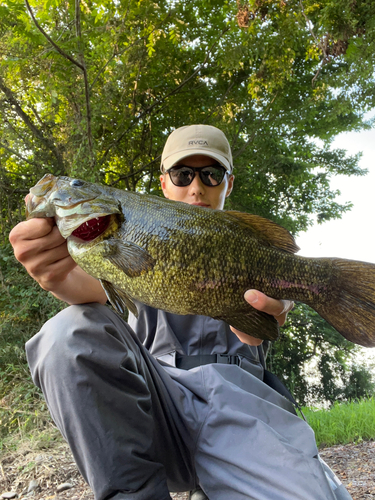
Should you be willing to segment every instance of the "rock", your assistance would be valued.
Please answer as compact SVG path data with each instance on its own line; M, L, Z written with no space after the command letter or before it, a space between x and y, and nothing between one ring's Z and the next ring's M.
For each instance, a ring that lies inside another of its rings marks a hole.
M73 488L74 486L73 484L66 482L67 483L63 483L57 486L56 491L59 493L66 490Z
M33 492L39 485L38 481L33 479L34 480L31 480L28 486L27 493Z
M10 499L17 498L18 496L18 494L16 492L12 491L8 492L5 492L1 494L1 498L4 499Z

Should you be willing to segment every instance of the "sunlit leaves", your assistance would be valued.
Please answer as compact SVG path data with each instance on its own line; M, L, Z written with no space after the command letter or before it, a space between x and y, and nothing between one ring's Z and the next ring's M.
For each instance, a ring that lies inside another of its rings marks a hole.
M305 229L312 214L330 218L339 216L346 207L338 205L329 187L330 176L339 173L361 174L354 161L329 152L329 142L336 133L362 127L361 115L374 102L373 59L365 61L361 54L373 48L373 16L366 0L353 4L349 1L304 1L256 0L242 6L248 17L246 26L240 23L237 2L212 0L187 2L121 0L117 2L80 1L80 16L76 20L75 1L35 0L30 5L36 21L50 39L43 35L21 0L1 4L0 75L29 119L28 124L4 96L0 94L0 117L3 175L15 169L30 173L34 179L50 170L113 183L120 187L157 191L157 163L167 134L175 127L190 123L204 122L220 126L230 138L236 160L236 184L231 206L273 217L295 231ZM344 39L340 21L346 26L347 51L333 53L332 44ZM332 35L330 60L325 60L321 42L328 32ZM326 142L318 147L316 138Z

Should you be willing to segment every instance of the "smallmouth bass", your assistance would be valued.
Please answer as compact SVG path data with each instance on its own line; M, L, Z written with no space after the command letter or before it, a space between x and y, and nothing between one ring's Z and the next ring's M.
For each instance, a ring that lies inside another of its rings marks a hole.
M118 312L123 313L125 306L137 316L134 300L172 313L204 315L223 320L239 330L257 338L275 340L278 336L278 325L274 318L251 307L243 298L245 290L255 288L274 298L300 301L310 306L348 340L364 346L375 346L375 264L336 258L306 258L295 254L299 249L288 231L265 218L241 212L216 210L168 200L160 197L135 193L66 177L56 177L47 173L30 191L27 201L27 218L54 217L62 236L67 239L69 253L82 269L100 281L111 303Z

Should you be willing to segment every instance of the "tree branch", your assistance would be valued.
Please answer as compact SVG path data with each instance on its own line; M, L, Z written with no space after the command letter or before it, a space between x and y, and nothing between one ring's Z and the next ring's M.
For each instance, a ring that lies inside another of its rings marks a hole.
M311 26L312 23L305 13L304 8L302 1L303 0L300 0L301 12L304 17L310 33L317 45L322 51L323 55L323 59L320 67L313 78L311 83L312 83L313 88L315 83L315 82L319 75L322 70L323 66L328 62L329 62L329 55L326 50L323 43L319 41L312 29Z
M145 171L149 166L154 164L156 162L161 158L161 154L148 163L135 171L125 175L120 174L117 172L111 170L107 171L106 170L106 174L110 173L114 174L118 176L118 179L110 183L110 187L115 185L122 180L125 180Z
M81 25L80 8L80 0L75 0L75 10L76 32L77 39L78 45L78 53L79 55L81 68L83 72L84 80L85 93L86 109L86 113L87 131L89 150L91 158L91 164L93 165L94 161L93 150L93 142L91 124L91 111L90 94L87 71L84 55L82 43Z
M254 139L258 131L259 127L254 127L254 131L252 135L250 137L234 155L233 153L233 160L234 160L244 152L249 145ZM271 101L267 106L263 114L264 115L260 117L260 123L262 123L266 118L266 114L277 97L277 92L276 94ZM241 124L237 135L237 139L243 129L247 121L245 118Z
M33 12L28 1L29 0L25 0L25 3L28 10L32 18L34 23L37 28L44 36L57 51L62 56L67 59L82 70L84 70L84 69L81 64L72 57L67 53L60 48L51 38L39 24L36 18L35 17Z
M0 188L1 188L7 193L13 194L16 193L24 194L28 194L30 190L25 188L26 189L17 188L15 189L11 188L5 184L3 184L0 180Z
M22 160L32 165L36 165L35 163L29 160L21 155L16 151L11 148L10 148L5 144L1 142L0 143L0 148L6 149L7 151L16 156Z
M75 5L75 16L76 34L78 41L78 50L81 61L78 61L71 56L59 47L39 24L32 10L28 0L25 0L26 6L32 18L34 23L37 28L54 48L58 53L82 70L84 79L85 95L86 111L87 133L89 149L92 162L93 162L93 143L91 125L91 113L90 96L87 72L81 44L81 34L80 11L80 0L76 0Z
M207 123L207 122L211 117L217 109L221 107L227 96L230 92L234 85L234 81L232 81L229 85L227 89L220 99L219 103L212 109L211 114L210 112L202 123Z
M34 174L30 173L31 174L15 172L10 171L3 167L0 167L0 170L4 171L5 173L13 176L20 177L23 179L26 177L30 178L30 179L34 178Z
M64 164L62 158L55 145L49 138L45 137L41 130L37 127L35 125L27 113L24 111L15 97L11 89L8 88L0 75L0 89L5 95L9 103L14 107L15 111L35 137L41 141L46 147L52 151L57 161L59 166L62 171L64 170Z
M132 129L135 124L145 116L151 112L155 107L163 104L168 98L177 93L193 78L201 71L206 64L209 56L214 47L222 36L231 28L227 27L222 30L220 34L208 50L204 60L193 73L189 76L185 78L185 80L163 97L153 104L147 108L141 113L138 115L137 119L133 120L125 131L121 133L119 137L109 145L107 149L103 155L100 163L103 164L105 159L109 153L110 150L119 143L128 132Z
M143 41L147 39L150 35L151 34L162 26L166 20L170 17L171 13L172 12L168 12L167 16L152 30L143 37L139 38L134 42L128 46L123 49L123 50L118 52L114 52L113 54L103 66L99 69L97 74L94 79L90 87L90 91L93 88L96 82L105 69L108 65L114 58L122 55L131 48Z

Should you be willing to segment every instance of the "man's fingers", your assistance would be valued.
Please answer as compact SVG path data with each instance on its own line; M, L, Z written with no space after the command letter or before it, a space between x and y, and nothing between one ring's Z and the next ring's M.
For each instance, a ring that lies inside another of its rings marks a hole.
M284 305L284 306L281 312L280 311L280 315L282 314L286 314L292 310L294 306L294 302L289 300L281 300L280 303L281 301Z
M70 256L68 251L67 246L64 241L64 243L60 245L44 251L37 254L33 257L33 265L29 267L32 274L37 274L35 271L36 269L45 267L45 268Z
M77 265L74 260L69 256L52 263L48 266L43 269L43 273L39 276L33 276L45 290L49 291L53 291L55 288L57 283L63 282L67 276Z
M253 346L257 346L261 344L264 340L254 337L253 337L234 328L235 327L230 326L231 331L236 334L239 339L245 344Z
M32 219L34 220L22 222L13 228L9 236L9 239L14 249L15 257L24 265L36 256L45 252L61 246L66 246L66 241L61 235L53 219ZM67 255L67 251L63 257Z
M256 309L271 315L275 317L281 327L285 323L288 312L294 307L294 302L287 300L280 300L271 298L261 292L254 290L248 290L244 296L246 301L250 304Z
M55 222L53 218L40 218L36 219L33 219L26 221L21 222L14 227L10 233L9 237L10 241L18 240L22 239L27 240L31 240L43 237L49 234L54 226L55 226Z

